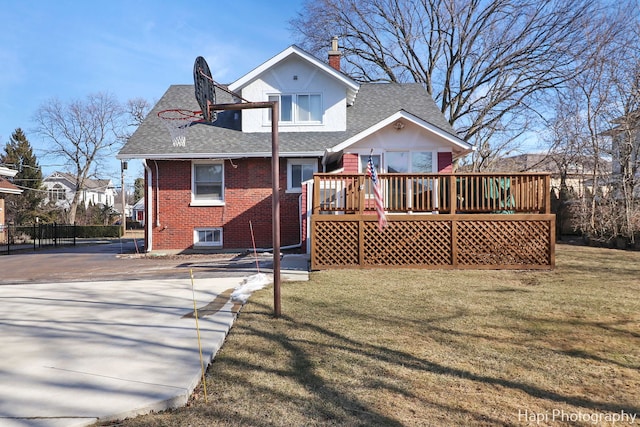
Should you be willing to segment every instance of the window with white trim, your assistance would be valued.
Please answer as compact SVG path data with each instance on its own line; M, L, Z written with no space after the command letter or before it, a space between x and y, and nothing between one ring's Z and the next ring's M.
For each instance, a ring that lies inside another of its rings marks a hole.
M287 165L287 190L294 192L302 192L302 182L312 179L313 174L317 172L318 167L316 159L289 159Z
M65 200L66 198L66 191L63 186L58 183L56 183L52 188L48 190L48 196L49 200L55 202L59 200Z
M370 156L375 170L379 174L381 171L380 165L381 157L380 155L366 155L362 154L359 156L360 162L360 173L368 174L368 165L369 158ZM366 190L365 197L368 198L373 198L373 189L370 185L365 186Z
M362 173L366 174L367 172L369 155L364 155L362 154L359 156L360 160L360 173ZM376 171L376 172L380 173L381 172L380 165L381 156L379 155L371 155L372 162Z
M393 195L393 203L404 209L422 209L426 206L438 207L438 189L434 184L433 179L425 179L417 176L403 181L392 181L388 183L387 191ZM438 158L429 151L390 151L385 153L385 164L387 173L396 173L429 174L434 170L434 158Z
M411 173L433 173L433 152L411 152Z
M433 169L433 159L434 157L432 152L406 151L390 151L385 153L385 161L387 173L432 173Z
M222 247L222 228L195 228L194 231L194 246Z
M224 162L194 162L192 165L192 204L210 205L221 204L224 202Z
M267 96L270 102L278 101L280 110L279 121L284 124L315 124L322 123L323 112L321 95L316 93L309 93L305 94L272 94ZM271 123L271 111L269 108L267 121Z

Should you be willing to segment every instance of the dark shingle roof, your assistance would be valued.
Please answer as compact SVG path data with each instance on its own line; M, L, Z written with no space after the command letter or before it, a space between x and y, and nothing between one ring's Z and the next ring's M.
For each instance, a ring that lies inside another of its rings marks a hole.
M87 178L84 183L83 189L90 190L104 190L110 187L114 187L110 179L95 179ZM75 175L65 172L57 172L57 171L52 174L44 178L44 182L52 182L54 181L65 180L71 184L71 186L75 186L77 181Z
M157 114L161 110L176 108L199 110L194 94L194 85L172 85L163 96L118 154L118 158L191 158L246 154L255 155L271 153L271 133L241 133L240 128L240 112L225 111L218 114L218 120L211 125L196 122L188 128L186 147L173 147L169 133ZM320 155L327 149L335 146L400 111L404 111L424 120L452 135L458 137L421 84L370 83L361 85L353 106L347 107L347 130L339 132L279 132L279 148L282 156L293 156L297 153L316 153ZM216 98L218 103L233 103L231 95L217 88Z

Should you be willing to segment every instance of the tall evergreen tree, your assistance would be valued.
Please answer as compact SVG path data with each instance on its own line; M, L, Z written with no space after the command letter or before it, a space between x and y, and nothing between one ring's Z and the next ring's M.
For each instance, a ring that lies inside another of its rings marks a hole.
M39 207L45 195L41 189L43 177L42 172L38 164L37 159L27 138L22 129L17 128L11 136L4 149L5 153L0 158L0 162L14 168L20 170L11 181L24 190L22 194L18 195L8 195L5 199L5 203L7 210L6 218L18 225L33 222L39 214Z
M137 203L143 196L144 198L144 187L145 183L144 178L136 178L134 184L134 203Z

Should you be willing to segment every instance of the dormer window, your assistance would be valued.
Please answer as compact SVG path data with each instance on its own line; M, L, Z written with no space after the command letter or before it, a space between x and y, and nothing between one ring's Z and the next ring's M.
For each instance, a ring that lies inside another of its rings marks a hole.
M317 124L322 123L323 112L322 105L322 98L320 94L314 93L301 93L299 94L273 94L268 96L269 102L278 101L280 108L280 123L285 124ZM271 111L268 109L268 122L271 122Z

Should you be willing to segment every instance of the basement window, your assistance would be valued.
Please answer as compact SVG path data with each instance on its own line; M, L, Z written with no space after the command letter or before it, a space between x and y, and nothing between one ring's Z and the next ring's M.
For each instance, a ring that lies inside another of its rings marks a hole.
M222 247L222 228L195 228L194 231L194 246L199 247Z

